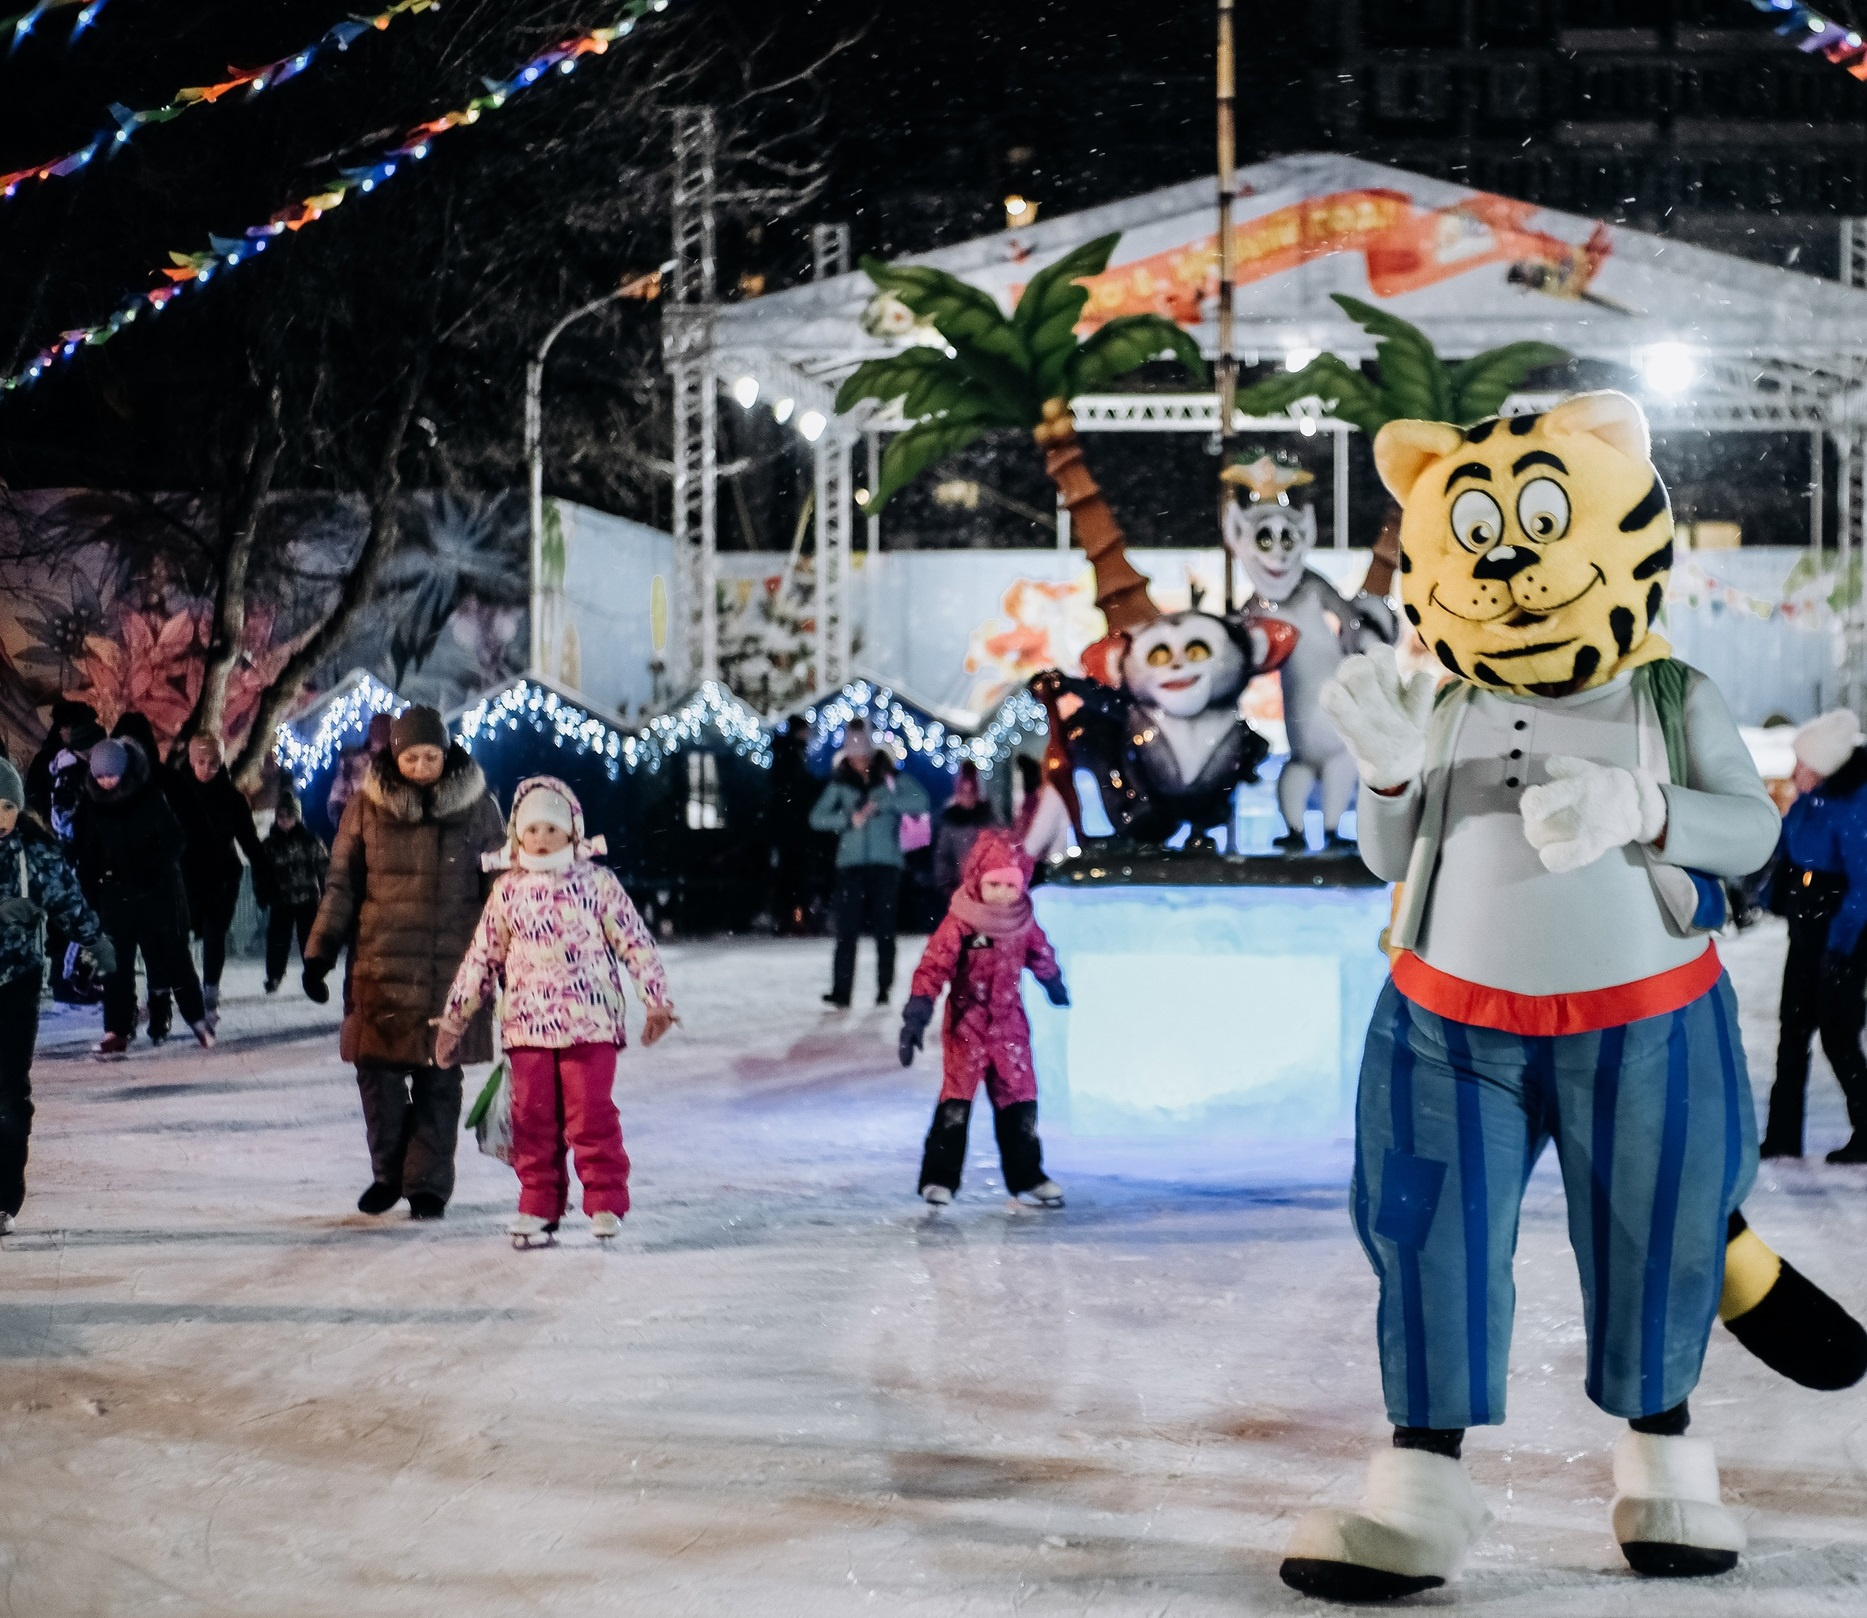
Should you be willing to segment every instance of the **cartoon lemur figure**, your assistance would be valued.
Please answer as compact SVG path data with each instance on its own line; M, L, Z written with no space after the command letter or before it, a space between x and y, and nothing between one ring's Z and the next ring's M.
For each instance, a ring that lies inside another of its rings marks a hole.
M1397 627L1386 601L1363 594L1350 601L1306 562L1318 539L1314 508L1292 506L1287 490L1311 480L1311 474L1263 454L1251 462L1227 468L1222 477L1249 490L1249 502L1231 502L1225 513L1224 537L1228 552L1240 561L1255 593L1246 610L1285 622L1299 632L1296 643L1280 674L1290 756L1278 780L1279 807L1287 829L1277 845L1299 853L1305 849L1304 816L1311 790L1320 779L1326 846L1349 848L1337 828L1353 797L1357 779L1354 760L1318 706L1321 690L1346 656L1397 640Z
M1377 875L1405 881L1394 924L1395 963L1366 1037L1358 1103L1353 1220L1379 1280L1378 1347L1394 1446L1374 1456L1359 1509L1314 1511L1299 1524L1281 1572L1296 1589L1343 1600L1410 1595L1449 1579L1490 1517L1459 1460L1464 1428L1503 1421L1519 1208L1531 1164L1555 1141L1583 1292L1589 1398L1630 1425L1614 1448L1612 1530L1636 1573L1706 1575L1734 1567L1746 1533L1723 1503L1710 1442L1687 1436L1688 1406L1715 1317L1776 1368L1812 1386L1847 1386L1866 1364L1860 1327L1746 1230L1739 1209L1756 1171L1755 1123L1734 995L1707 930L1723 920L1716 878L1757 870L1771 856L1779 821L1717 687L1676 660L1654 627L1672 554L1672 522L1638 405L1616 392L1576 396L1545 414L1455 426L1396 420L1376 437L1376 467L1401 507L1404 610L1455 680L1401 675L1388 648L1346 661L1321 699L1358 762L1360 853Z

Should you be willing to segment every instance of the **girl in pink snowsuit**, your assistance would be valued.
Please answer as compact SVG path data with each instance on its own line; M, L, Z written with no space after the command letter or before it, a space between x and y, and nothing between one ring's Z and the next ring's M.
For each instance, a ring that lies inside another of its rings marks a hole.
M1007 1193L1043 1206L1062 1206L1063 1190L1045 1175L1036 1127L1037 1088L1021 991L1022 974L1028 965L1054 1005L1068 1006L1068 997L1052 948L1034 917L1027 889L1032 861L1005 833L990 830L980 833L966 859L961 886L923 952L904 1013L899 1055L906 1067L921 1044L941 988L950 986L942 1037L944 1083L926 1142L920 1177L920 1194L935 1207L950 1203L960 1184L972 1100L982 1079L995 1111L995 1126Z
M604 851L602 839L586 839L581 806L569 786L545 775L519 783L504 848L482 858L488 869L502 868L449 993L437 1040L437 1062L448 1056L476 1010L504 983L501 1030L510 1072L512 1161L521 1183L519 1213L508 1228L518 1246L550 1241L568 1202L566 1150L573 1151L584 1204L598 1238L614 1237L629 1206L627 1159L613 1089L617 1054L625 1042L625 996L617 961L627 968L648 1011L643 1044L654 1045L676 1020L666 980L655 945L617 877L590 857Z

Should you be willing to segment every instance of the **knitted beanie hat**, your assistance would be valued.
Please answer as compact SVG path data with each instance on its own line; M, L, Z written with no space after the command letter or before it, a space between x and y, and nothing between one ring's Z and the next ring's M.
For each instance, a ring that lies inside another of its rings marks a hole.
M1842 708L1826 712L1799 728L1794 738L1793 747L1797 761L1823 777L1834 774L1863 743L1863 735L1859 721L1852 711Z
M390 731L390 746L393 754L398 755L416 746L429 745L445 750L449 747L449 738L440 714L434 707L417 705L406 709L394 719Z
M17 768L8 759L0 758L0 801L8 802L22 810L26 804L23 781Z
M94 779L117 779L123 775L128 763L128 747L120 740L107 738L96 743L89 751L88 760L91 774Z

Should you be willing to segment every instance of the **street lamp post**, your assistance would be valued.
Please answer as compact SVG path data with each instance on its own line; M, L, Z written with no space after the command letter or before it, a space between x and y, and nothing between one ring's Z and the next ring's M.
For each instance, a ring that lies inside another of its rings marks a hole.
M545 363L550 349L564 330L578 320L601 309L621 296L630 295L626 286L592 300L564 315L544 335L528 363L526 377L524 431L529 483L529 518L531 555L530 666L533 675L543 675L542 657L543 485L542 416L542 387Z

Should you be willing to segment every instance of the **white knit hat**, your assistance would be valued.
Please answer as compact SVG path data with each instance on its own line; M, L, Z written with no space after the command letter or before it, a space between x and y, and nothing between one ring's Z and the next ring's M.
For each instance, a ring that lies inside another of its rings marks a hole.
M1864 739L1859 721L1853 711L1843 708L1824 713L1800 727L1795 734L1793 748L1797 761L1825 778L1837 772L1862 744Z
M529 789L514 808L513 827L520 833L528 826L542 824L556 827L573 836L576 832L573 806L564 795L552 788L540 785Z

